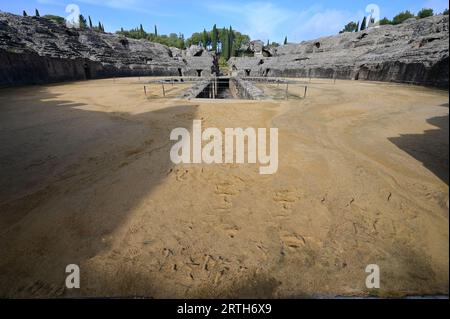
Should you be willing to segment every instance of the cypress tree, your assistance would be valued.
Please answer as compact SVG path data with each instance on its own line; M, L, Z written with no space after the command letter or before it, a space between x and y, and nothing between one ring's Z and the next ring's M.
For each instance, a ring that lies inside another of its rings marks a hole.
M212 35L212 48L213 52L217 53L218 34L218 33L216 25L213 26Z
M88 17L89 21L89 25L90 29L93 29L93 26L92 21L90 16Z
M359 30L360 23L358 20L357 25L355 31L356 32L360 31Z
M26 17L28 16L25 10L23 10L23 16Z
M80 29L82 29L86 28L87 24L86 20L83 15L80 14L79 17L79 25Z
M35 15L36 17L40 17L40 13L39 13L38 9L35 9Z
M361 24L361 28L360 31L362 31L366 29L367 20L365 16Z
M284 42L284 45L287 45L288 43L288 39L286 35Z
M229 33L230 51L229 57L235 57L236 55L236 50L235 35L233 30L231 26L230 25Z
M205 28L202 35L202 39L203 47L206 48L207 48L208 44L208 35L206 31L206 30Z
M222 51L221 53L225 60L228 60L229 58L229 39L228 32L226 28L223 28L222 33L222 40L221 38L222 45Z
M156 38L158 35L157 27L155 24L154 28L154 32Z

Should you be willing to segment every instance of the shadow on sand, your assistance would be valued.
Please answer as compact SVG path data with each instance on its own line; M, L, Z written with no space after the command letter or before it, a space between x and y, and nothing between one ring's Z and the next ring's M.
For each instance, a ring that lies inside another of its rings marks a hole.
M422 134L407 134L397 137L389 138L389 140L401 149L419 161L423 163L423 165L448 185L449 183L449 115L444 116L434 117L427 120L428 123L436 127L436 129L427 130ZM443 104L442 107L449 107L449 104Z
M125 222L137 204L164 180L173 166L168 153L173 143L169 139L170 131L177 127L191 128L196 112L196 105L177 105L139 114L98 112L86 110L87 106L62 99L40 86L21 90L5 90L0 97L0 207L0 297L47 297L70 296L64 288L65 268L68 264L82 264L110 247L103 241ZM101 285L108 283L96 282L92 291L80 290L79 295L101 295Z

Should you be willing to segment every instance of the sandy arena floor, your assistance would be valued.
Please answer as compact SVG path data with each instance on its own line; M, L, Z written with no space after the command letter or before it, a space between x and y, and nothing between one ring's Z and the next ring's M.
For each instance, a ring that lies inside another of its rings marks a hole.
M349 296L375 294L382 296L448 294L449 276L448 156L449 110L448 92L403 85L341 81L312 80L306 100L270 101L265 102L155 99L160 90L152 87L147 98L137 79L113 79L0 90L0 297L142 296L147 297L280 297ZM259 175L258 165L173 165L170 160L170 131L177 127L191 128L193 119L203 119L203 127L275 127L279 128L279 171L273 176ZM65 290L65 266L77 263L81 269L81 290ZM365 286L367 264L379 264L381 271L381 290L369 290ZM168 96L179 94L185 86L168 87ZM301 87L290 86L292 92L301 91Z

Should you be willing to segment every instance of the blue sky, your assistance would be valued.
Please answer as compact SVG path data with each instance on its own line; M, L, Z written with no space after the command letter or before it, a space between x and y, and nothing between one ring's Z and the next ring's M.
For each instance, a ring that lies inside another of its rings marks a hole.
M354 0L315 0L287 0L273 1L258 0L254 1L218 0L115 0L0 0L0 10L20 14L25 10L30 14L34 14L34 9L38 8L41 14L56 14L64 17L68 15L65 11L66 6L73 3L79 5L82 14L91 16L95 24L100 19L108 32L135 27L142 23L146 30L151 31L156 23L160 34L181 33L188 37L194 32L212 28L215 23L219 26L230 26L244 33L248 34L254 39L270 40L280 42L287 36L290 42L298 42L323 36L336 34L347 22L361 20L365 13L367 5L373 3L379 6L381 17L387 16L391 18L397 13L403 10L409 10L415 13L422 8L431 7L437 12L441 12L448 7L448 0L372 0L368 1Z

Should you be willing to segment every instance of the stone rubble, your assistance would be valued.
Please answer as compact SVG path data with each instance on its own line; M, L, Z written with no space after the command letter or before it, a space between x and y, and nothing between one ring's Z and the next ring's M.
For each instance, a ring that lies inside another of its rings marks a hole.
M255 46L255 57L247 57L231 58L228 62L232 76L265 77L326 78L402 82L443 87L448 87L449 49L449 16L439 15L419 20L411 19L397 26L387 25L358 32L341 34L303 42L299 44L291 44L280 46L268 57L262 56L260 46Z

